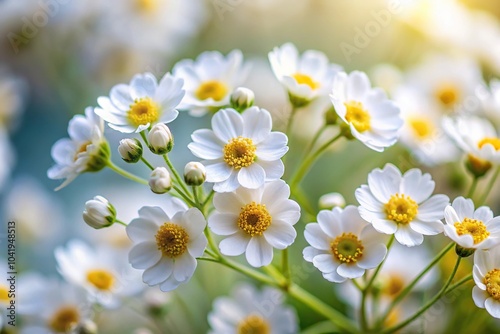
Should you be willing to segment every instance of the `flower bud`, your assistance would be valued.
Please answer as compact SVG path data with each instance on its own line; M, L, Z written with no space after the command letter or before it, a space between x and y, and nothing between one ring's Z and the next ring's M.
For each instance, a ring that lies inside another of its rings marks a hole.
M333 105L325 112L324 116L326 126L327 125L333 125L337 124L339 118L337 113Z
M474 248L465 248L457 244L456 243L455 250L457 255L461 257L468 257L474 254L475 250Z
M206 178L206 170L203 164L202 164L198 162L190 162L186 164L184 171L184 179L186 184L192 186L199 186L203 184L205 182Z
M119 143L118 151L123 160L129 163L135 163L139 161L142 156L143 150L142 145L138 139L132 138L125 138L127 139L122 139Z
M151 189L154 193L161 194L168 192L172 188L172 183L170 174L165 167L156 167L152 172L150 176L149 185Z
M334 193L329 193L324 195L320 197L319 202L319 208L321 209L325 209L330 210L335 207L339 207L343 208L346 204L344 197L339 193L338 193L332 192Z
M148 134L149 149L154 153L160 155L166 154L166 153L170 152L173 147L174 140L170 130L166 124L162 123L158 123L153 126Z
M79 326L78 327L76 333L81 334L97 334L98 332L98 328L96 323L90 320L86 320Z
M254 102L255 96L254 92L251 90L247 88L243 87L237 87L233 92L230 97L231 106L238 111L241 112L252 106Z
M482 177L491 169L492 165L489 161L476 157L470 154L469 154L465 163L467 169L474 177L478 178Z
M83 212L83 218L86 223L90 226L96 229L99 229L111 226L115 222L116 216L116 211L112 204L108 200L101 196L97 196L90 200L85 203L85 209Z

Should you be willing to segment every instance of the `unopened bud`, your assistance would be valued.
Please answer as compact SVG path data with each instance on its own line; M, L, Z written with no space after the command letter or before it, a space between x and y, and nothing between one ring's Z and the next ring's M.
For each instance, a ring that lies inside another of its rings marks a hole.
M238 111L241 112L252 106L254 102L255 96L254 92L251 90L247 88L243 87L237 87L233 92L230 97L231 106Z
M170 174L165 167L156 167L152 172L150 176L149 185L151 189L154 193L161 194L168 192L172 188L172 183Z
M325 112L324 118L325 116L325 124L328 125L336 125L339 117L333 105Z
M474 177L479 178L483 176L491 169L492 165L489 161L476 157L470 154L469 154L465 164L468 170Z
M142 145L140 141L134 138L125 138L127 139L122 139L119 143L118 151L123 160L129 163L135 163L139 161L142 156L143 150Z
M204 165L198 162L190 162L186 164L184 171L184 179L187 185L194 186L199 186L205 182L206 178L206 170Z
M154 153L160 155L166 154L172 150L174 142L173 137L170 130L166 124L162 123L158 123L153 126L148 134L149 149Z
M105 198L101 196L97 196L90 200L85 203L85 209L83 212L83 218L86 223L90 226L96 229L99 229L111 226L115 222L116 218L116 211L113 205Z
M320 197L319 202L319 208L322 209L330 210L335 207L341 207L341 208L345 207L346 203L344 198L340 193L332 192L334 193L329 193L324 195Z
M77 333L80 334L97 334L98 332L98 328L95 322L94 322L90 320L86 320L82 324L81 323L77 329Z

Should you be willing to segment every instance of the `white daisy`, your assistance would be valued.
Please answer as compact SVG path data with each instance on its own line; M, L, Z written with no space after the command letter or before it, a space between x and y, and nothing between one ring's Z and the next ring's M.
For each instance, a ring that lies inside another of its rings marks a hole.
M191 115L196 116L202 116L208 111L216 111L221 108L230 104L230 96L233 91L242 84L247 74L247 69L243 64L243 56L240 50L234 50L226 56L216 51L205 52L199 55L196 60L185 59L177 63L174 67L172 71L175 76L183 79L185 83L186 95L181 104L180 109L185 109L189 110Z
M92 301L100 304L108 308L115 308L119 306L123 297L130 296L140 291L143 287L139 279L140 273L130 267L122 253L105 246L92 247L78 240L73 240L68 243L66 248L60 247L55 250L55 255L57 262L57 267L62 276L69 282L82 287L88 292Z
M346 280L360 277L364 274L365 270L377 267L385 258L387 251L385 244L388 236L378 233L369 223L362 219L356 207L350 204L344 209L337 207L331 210L321 210L317 217L318 223L307 224L304 233L306 240L311 246L306 247L303 252L304 259L312 264L322 272L324 278L331 282L340 283Z
M200 211L195 208L188 209L185 203L175 198L168 197L167 210L165 211L159 207L144 207L139 210L139 218L134 219L126 228L129 238L133 241L134 245L129 254L129 261L133 268L144 270L143 281L151 286L160 285L161 291L170 291L176 288L181 284L189 281L197 266L196 258L203 254L207 244L207 240L203 232L206 225L205 219Z
M254 189L262 186L264 182L278 179L284 174L284 165L280 159L288 150L287 143L288 139L286 135L280 132L271 132L272 122L269 112L257 107L252 107L240 114L233 109L222 109L212 117L212 130L205 129L197 130L191 136L193 142L187 146L194 155L202 159L207 159L202 163L206 166L207 182L213 182L215 192L228 192L233 191L239 186Z
M248 189L241 187L230 193L216 193L213 200L215 211L208 219L209 227L216 235L228 236L220 242L219 247L222 254L230 256L237 256L245 253L248 263L255 267L265 266L271 263L273 256L273 248L280 249L285 249L293 243L296 237L296 231L293 226L298 220L300 216L300 206L290 198L290 188L282 179L267 183L258 189Z
M480 250L474 253L474 259L473 275L476 286L473 289L472 294L475 305L481 308L485 308L493 317L500 318L500 246L487 251Z
M443 126L446 132L455 142L461 150L469 156L469 160L474 161L492 164L500 164L500 137L497 131L489 121L483 118L472 116L466 116L468 117L446 118L443 121Z
M178 112L175 108L179 105L185 93L183 89L183 80L166 73L159 83L154 75L150 73L136 74L132 79L129 85L125 84L119 84L113 87L110 92L109 97L99 97L97 101L100 107L94 111L105 120L111 128L124 133L140 132L157 123L168 123L173 121L178 116Z
M92 106L85 109L85 116L81 115L74 116L70 121L68 127L68 133L71 138L64 138L57 141L52 147L51 154L57 164L48 170L48 177L52 179L66 179L56 190L63 188L76 178L79 174L90 171L97 171L105 167L110 155L109 146L104 136L104 122L99 116L95 114Z
M447 206L444 213L446 223L444 227L444 233L460 246L466 249L477 249L486 250L495 247L500 244L500 217L493 217L493 211L485 205L474 210L474 204L472 200L461 197L457 197L452 204Z
M292 307L281 304L284 297L280 291L272 288L266 287L260 292L252 286L247 284L236 286L232 292L231 297L218 297L213 303L213 309L208 316L208 321L211 328L210 334L256 333L290 334L299 332L298 324L298 320L295 312ZM272 306L269 310L262 307L270 302L272 302Z
M386 164L384 169L374 169L368 176L368 185L363 185L356 190L355 195L360 205L359 210L361 217L372 224L377 231L387 234L394 234L398 242L409 247L418 245L423 242L423 235L434 235L443 232L443 224L441 220L444 215L444 209L449 203L449 198L445 195L431 195L436 184L428 173L424 174L417 168L409 170L403 175L393 164Z
M3 101L0 105L0 126L10 130L16 127L17 124L24 106L24 101L27 89L26 84L22 79L14 76L5 69L0 66L0 101Z
M401 127L403 122L400 116L400 111L393 101L388 100L385 94L381 89L375 88L371 88L371 84L365 73L356 71L349 74L342 72L335 76L332 92L330 97L336 112L339 116L347 125L352 135L371 149L381 152L386 148L395 144L398 138L398 131Z
M315 98L321 95L325 96L331 91L334 76L343 69L340 65L331 64L324 53L314 50L307 50L300 57L296 47L291 43L286 43L280 47L276 47L268 56L274 74L286 89L293 104L298 107L305 105Z

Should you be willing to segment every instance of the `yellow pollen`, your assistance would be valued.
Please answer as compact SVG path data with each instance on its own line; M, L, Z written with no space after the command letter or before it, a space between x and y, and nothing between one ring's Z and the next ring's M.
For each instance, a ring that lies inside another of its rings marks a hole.
M8 296L9 292L9 290L7 286L6 285L0 284L0 302L8 303L10 299Z
M487 144L491 144L495 149L496 151L500 150L500 138L490 137L485 137L487 138L483 138L478 144L478 147L481 148L485 145Z
M265 204L257 204L253 202L242 207L238 220L238 227L246 233L251 236L261 236L266 229L272 224L272 218L266 208Z
M364 247L362 243L357 236L352 233L344 233L331 242L330 247L334 257L338 260L343 263L354 263L361 259L363 254Z
M267 334L271 333L271 329L269 323L264 319L260 315L252 314L247 317L239 322L237 330L237 334Z
M388 220L391 220L399 224L407 224L411 222L418 212L418 204L412 199L408 196L398 193L391 196L390 200L385 205L385 210Z
M135 126L145 125L149 123L154 123L158 121L160 115L159 112L159 106L148 97L144 98L136 99L129 109L127 116L130 123Z
M225 145L223 149L224 157L224 161L230 166L236 169L240 169L243 167L248 167L255 161L256 157L256 147L253 143L252 139L239 136L240 137L233 138Z
M305 74L300 73L296 73L291 76L297 81L298 84L304 84L308 86L313 90L319 89L320 85L319 83L314 81L311 77Z
M490 296L494 298L496 300L500 300L500 269L494 269L490 271L485 275L484 279L484 283L486 286L486 290Z
M88 142L83 143L75 153L73 160L75 161L77 160L80 153L86 152L87 148L87 146L91 144L91 141L86 141Z
M421 117L417 118L412 118L409 120L409 124L415 135L421 139L424 139L429 137L433 134L434 130L434 126L433 125L428 119Z
M228 92L227 86L223 83L219 81L213 80L202 82L198 88L195 93L196 97L200 100L204 100L210 98L216 101L220 101L224 99Z
M473 237L474 244L477 244L486 239L491 234L487 231L486 227L482 221L468 218L464 218L463 222L456 222L454 225L456 229L458 235L463 235L468 234Z
M77 324L80 320L80 315L78 310L73 306L63 306L56 311L48 321L48 326L56 333L66 333L72 331Z
M398 295L404 287L405 286L405 282L403 278L399 275L396 273L391 273L387 280L384 283L383 293L384 293L389 296L394 297Z
M183 254L187 251L187 247L189 240L189 236L185 229L178 225L171 223L166 222L161 226L156 234L156 241L158 248L162 253L165 257L175 258Z
M449 84L445 84L437 90L435 94L437 99L446 107L450 107L457 103L459 99L460 94L457 88L453 85Z
M158 0L136 0L136 5L138 10L142 12L153 12L158 8L159 2Z
M362 132L366 131L371 129L371 117L369 113L365 110L361 102L354 101L350 101L345 103L346 108L346 112L345 119L355 127L357 131Z
M113 287L115 280L115 278L113 274L106 270L100 269L96 269L92 270L87 271L87 281L99 290L108 291Z

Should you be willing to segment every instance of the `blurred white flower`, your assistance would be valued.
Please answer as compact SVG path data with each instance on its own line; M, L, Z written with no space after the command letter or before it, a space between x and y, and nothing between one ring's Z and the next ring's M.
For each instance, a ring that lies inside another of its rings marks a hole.
M435 186L435 182L431 178L430 174L422 174L421 170L415 168L408 171L403 175L394 165L387 163L383 169L374 169L368 176L368 185L363 185L354 191L356 198L360 204L359 211L362 218L371 223L377 231L387 234L394 234L397 241L403 245L410 247L420 245L424 239L423 235L435 235L443 232L444 225L441 221L444 216L444 209L449 203L449 198L445 195L435 195L431 196Z
M190 114L194 116L201 116L210 111L215 112L223 107L229 106L231 93L244 81L249 68L243 65L243 56L240 50L233 50L226 57L217 51L205 52L199 55L196 60L186 59L179 61L173 68L172 73L178 78L182 78L185 84L186 94L179 108L189 110Z
M254 333L261 333L290 334L298 332L298 320L295 311L289 306L283 305L284 297L280 291L272 288L266 287L260 292L252 286L247 284L242 284L233 289L230 297L218 297L213 304L213 310L208 314L208 319L211 329L210 334ZM270 309L262 307L270 303L273 303Z
M27 87L26 83L20 78L12 75L5 69L0 67L0 100L3 103L0 103L0 127L9 131L17 126L25 103L25 98Z
M100 107L95 109L96 114L102 117L112 129L125 133L140 132L159 122L168 123L176 119L178 115L177 107L181 101L185 93L183 89L183 80L173 77L167 72L158 84L156 77L152 73L136 74L130 82L130 84L120 84L116 85L112 88L108 97L100 96L97 101Z
M205 166L207 174L207 182L213 182L215 192L228 192L233 191L240 186L253 189L263 186L264 182L278 179L284 174L284 166L281 159L288 150L287 143L288 139L286 135L280 132L271 132L272 126L271 116L268 111L255 107L251 107L241 114L233 109L224 109L216 113L212 119L212 130L206 129L196 130L191 137L193 141L187 146L195 156L206 160L202 162Z
M346 203L345 198L340 193L332 192L333 193L329 193L322 195L319 199L319 208L321 209L330 210L334 208L334 207L338 207L342 208L345 207Z
M496 318L500 318L500 247L495 247L488 251L478 250L474 255L474 260L473 275L476 286L474 286L472 293L473 300L478 307L486 309L490 315Z
M2 189L7 182L13 168L15 164L16 156L15 151L14 151L10 141L8 135L5 130L0 128L0 157L2 157L0 160L0 189Z

